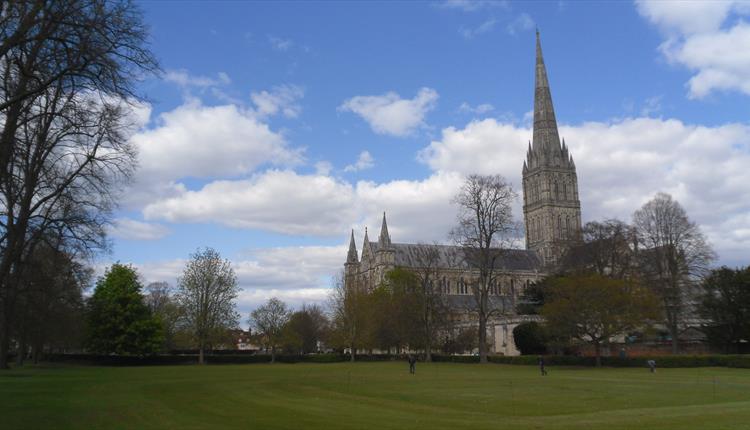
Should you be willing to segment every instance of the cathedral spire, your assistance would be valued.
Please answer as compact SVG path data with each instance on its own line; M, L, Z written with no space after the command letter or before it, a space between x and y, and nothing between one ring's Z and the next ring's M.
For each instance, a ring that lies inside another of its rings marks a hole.
M535 85L534 108L533 137L533 149L536 154L547 154L554 150L560 151L560 142L548 79L543 57L539 32L537 29L536 36L536 64Z
M352 229L350 240L349 248L347 258L347 263L357 263L358 261L358 257L354 236L354 230Z
M386 219L386 214L384 211L383 215L382 224L379 239L379 245L383 248L391 246L391 239L388 231Z

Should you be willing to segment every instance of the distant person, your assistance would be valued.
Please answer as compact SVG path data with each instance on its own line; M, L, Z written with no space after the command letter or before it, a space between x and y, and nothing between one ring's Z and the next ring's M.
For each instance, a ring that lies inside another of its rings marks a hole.
M538 358L538 362L540 370L542 376L546 376L547 374L547 372L545 368L545 364L543 356L540 355Z
M655 373L656 365L656 364L655 360L651 359L652 360L648 360L647 363L649 367L651 373Z
M410 374L415 374L415 368L416 362L417 360L415 356L411 354L409 354L408 357L409 368Z
M628 356L627 355L625 348L624 347L620 349L619 355L620 359L624 359Z

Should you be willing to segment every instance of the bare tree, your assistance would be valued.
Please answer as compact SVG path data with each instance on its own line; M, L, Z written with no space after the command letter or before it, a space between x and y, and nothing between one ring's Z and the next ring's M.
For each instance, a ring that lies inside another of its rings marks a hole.
M715 258L715 254L697 225L690 220L681 205L668 194L659 193L633 214L633 221L637 234L639 249L639 262L646 281L661 300L664 322L672 338L672 348L675 354L678 350L678 339L680 328L692 311L693 292L698 280L706 274L710 264Z
M429 362L432 358L433 343L436 339L439 331L446 325L448 310L444 295L441 289L440 271L441 267L441 258L440 249L437 244L430 245L418 244L413 255L414 266L411 270L416 276L419 282L419 290L417 296L420 315L421 331L425 353L425 360Z
M235 274L228 260L223 260L218 252L211 248L207 248L203 250L197 250L191 257L178 281L177 300L184 312L184 318L187 328L192 334L197 343L199 350L199 363L204 364L204 351L211 341L224 334L226 330L236 328L239 320L239 315L236 311L234 302L239 292Z
M334 344L350 349L351 353L350 360L354 362L357 349L361 344L365 336L367 323L367 293L354 282L345 283L343 273L333 278L334 284L329 297L329 305L332 328L331 339Z
M256 331L264 337L267 345L271 350L271 363L275 363L275 358L276 348L280 343L282 336L282 331L292 315L291 311L284 302L275 297L270 299L267 303L252 311L248 323L255 327Z
M636 237L634 229L622 221L615 219L608 219L601 222L594 221L586 223L582 229L582 242L569 247L562 259L560 266L565 272L585 272L592 271L602 276L622 279L631 275L636 265L635 257Z
M170 284L166 282L153 282L146 286L145 303L151 310L153 315L160 319L163 328L164 342L162 348L167 351L175 347L176 336L180 321L183 319L183 310L177 301L174 290Z
M474 311L477 315L480 362L487 363L487 321L500 310L491 305L489 298L491 286L496 282L501 260L508 250L517 230L512 214L512 203L517 197L510 184L500 175L488 176L472 175L468 177L453 201L459 207L458 224L451 232L452 237L462 247L467 265L478 274L478 278L471 288L475 301Z
M129 121L132 104L138 98L133 89L138 76L159 69L146 44L147 35L140 12L130 1L76 0L64 2L37 0L11 0L0 4L0 155L0 368L5 368L14 314L23 293L22 279L27 261L36 247L51 230L74 253L98 251L106 247L104 229L114 203L113 191L129 178L134 167L135 152L127 140L133 129Z

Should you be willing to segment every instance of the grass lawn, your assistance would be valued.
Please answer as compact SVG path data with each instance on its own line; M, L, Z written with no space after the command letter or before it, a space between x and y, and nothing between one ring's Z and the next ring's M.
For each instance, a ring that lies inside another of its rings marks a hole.
M536 367L440 363L434 364L418 363L416 376L408 374L408 363L274 364L142 367L32 367L0 372L0 429L137 429L160 428L190 429L225 428L260 429L562 429L750 429L750 370L717 368L661 369L654 375L643 369L549 368L549 376L540 377Z

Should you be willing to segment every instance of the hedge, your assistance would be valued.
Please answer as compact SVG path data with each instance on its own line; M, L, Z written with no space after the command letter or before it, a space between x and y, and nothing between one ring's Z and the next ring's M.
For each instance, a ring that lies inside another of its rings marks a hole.
M676 355L672 356L628 357L601 357L602 365L609 367L646 367L646 360L655 360L658 368L717 367L750 368L750 355ZM53 354L45 356L45 361L110 366L169 365L197 364L198 359L197 354L172 354L143 357L85 354ZM236 354L221 353L205 355L205 359L208 364L245 364L270 362L270 355L253 355L244 353ZM310 355L276 355L276 361L283 363L325 363L346 362L350 360L350 355L334 354L312 354ZM587 357L548 355L543 357L547 366L595 366L595 357ZM517 365L538 365L537 355L517 356L498 356L490 355L487 360L491 363ZM436 362L469 363L479 363L479 357L468 355L433 355L432 359ZM354 358L359 362L388 361L405 361L405 356L376 354L374 355L358 355Z

